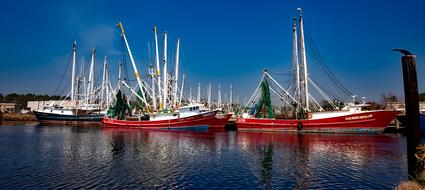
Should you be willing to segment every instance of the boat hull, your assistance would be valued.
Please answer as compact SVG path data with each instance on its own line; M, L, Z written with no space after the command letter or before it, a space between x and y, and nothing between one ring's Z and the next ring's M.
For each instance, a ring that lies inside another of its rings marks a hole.
M37 119L40 124L86 124L99 123L103 120L104 114L95 114L75 115L69 115L61 114L49 113L37 111L33 111Z
M337 133L381 133L395 117L399 113L396 111L377 110L379 111L370 111L342 116L319 119L308 119L304 120L294 119L276 119L254 118L245 119L243 118L238 118L236 122L237 128L239 130L248 130L271 131L306 132L314 132Z
M104 127L129 128L148 129L208 129L209 127L213 128L217 128L224 127L231 115L225 117L219 118L221 117L216 117L218 111L214 111L210 112L204 113L197 115L188 117L172 119L151 121L147 120L137 121L121 120L104 117L102 121L104 123Z

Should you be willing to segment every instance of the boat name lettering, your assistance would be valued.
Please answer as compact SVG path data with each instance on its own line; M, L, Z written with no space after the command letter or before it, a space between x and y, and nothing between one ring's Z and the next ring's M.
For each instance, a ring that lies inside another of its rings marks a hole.
M355 120L364 119L371 118L374 116L371 114L367 115L363 115L357 116L345 117L345 120L348 120L346 121L351 120Z

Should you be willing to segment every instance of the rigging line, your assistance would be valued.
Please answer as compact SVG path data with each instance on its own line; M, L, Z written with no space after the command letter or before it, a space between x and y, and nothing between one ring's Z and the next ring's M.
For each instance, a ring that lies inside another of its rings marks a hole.
M122 63L122 70L124 70L124 81L128 80L130 85L131 80L130 82L129 80L128 69L127 60L126 62L128 54L128 53L126 49L126 45L125 44L124 39L125 38L121 37L121 51L120 60Z
M323 111L324 110L316 100L310 93L309 96L313 101L320 109L320 111Z
M180 53L179 51L180 55L179 66L180 67L179 70L184 71L180 73L185 73L187 78L190 74L191 74L187 68L186 65L186 59L184 49L182 43L182 41L180 41Z
M313 54L319 63L321 67L327 76L336 83L337 83L337 79L336 78L333 74L332 72L326 64L324 64L324 60L320 54L320 53L317 48L309 32L307 32L308 42L307 40L309 47L310 45Z
M343 99L338 95L336 95L338 94L332 91L332 90L328 88L324 88L323 85L319 84L321 83L315 82L315 84L327 94L331 95L334 98L339 99ZM336 84L330 83L334 86ZM345 92L344 94L346 95ZM311 80L313 80L312 78ZM316 81L315 79L314 81ZM310 76L309 77L310 79Z
M70 64L72 57L73 49L71 52L71 56L69 57L67 65L65 70L58 85L55 90L53 94L55 94L61 85L66 74Z
M337 108L337 107L333 102L316 84L310 77L308 79L310 82L316 89L319 93L320 94L335 108Z
M342 88L340 84L339 86L338 83L334 80L336 79L332 79L331 75L322 67L322 64L320 64L323 70L321 71L323 72L327 75L331 82L330 84L334 87L335 87L335 89L339 90L344 94L349 96L349 92L345 91L347 90L344 90L343 86ZM329 89L326 88L326 90L328 93L329 94L333 94L333 96L337 96L335 94L331 93L330 93ZM315 53L314 55L316 56ZM323 89L325 89L324 87Z
M321 59L317 54L316 50L313 48L312 47L312 52L314 56L317 60L318 61L321 68L322 68L322 72L324 72L324 73L332 83L331 84L337 89L338 89L345 94L349 95L350 92L347 90L345 88L336 78L331 72L331 70L327 67L326 66ZM310 44L310 40L309 43L309 45L312 46L314 46Z
M71 81L68 80L66 85L64 86L62 87L64 87L60 92L59 94L63 94L68 87Z
M294 107L286 100L288 99L281 94L277 92L272 88L268 88L277 95L279 96L280 100L282 100L288 105L292 107Z
M306 27L306 31L309 45L312 47L313 53L318 60L319 63L323 69L327 73L331 80L332 80L340 87L343 92L348 93L348 95L352 95L352 93L340 82L336 76L325 62L323 58L317 48L317 47L314 42L312 37L307 28Z
M274 79L266 72L263 73L266 75L267 75L267 77L271 79L279 88L285 92L285 94L289 96L292 100L298 103L295 98L290 95L287 90L284 89L280 84L275 81L275 79Z
M243 108L242 110L243 110L249 105L247 104L251 104L251 100L252 101L254 97L257 92L258 91L259 91L260 86L263 80L264 80L265 74L263 74L261 80L260 80L258 85L257 86L257 87L252 95L246 104Z
M121 81L122 85L123 83L125 87L126 86L132 93L132 95L134 95L138 98L144 103L145 103L146 107L150 107L150 106L143 98L139 96L135 90L123 81Z

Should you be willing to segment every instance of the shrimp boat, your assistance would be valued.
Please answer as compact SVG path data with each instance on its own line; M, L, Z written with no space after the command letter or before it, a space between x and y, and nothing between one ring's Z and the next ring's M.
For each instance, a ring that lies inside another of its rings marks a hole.
M124 127L129 128L152 129L199 129L199 130L211 128L223 128L232 115L229 114L220 118L217 114L218 110L210 111L201 111L197 105L193 105L189 106L184 106L173 112L166 113L148 114L144 117L128 118L125 120L114 119L106 117L102 120L106 127Z
M79 79L77 81L76 70L76 53L77 49L76 44L74 40L72 51L72 63L71 86L70 91L66 99L69 97L71 99L62 101L58 104L46 105L42 109L33 111L40 124L90 124L94 122L101 122L105 113L104 105L108 104L107 101L109 94L107 82L107 60L105 56L102 87L101 91L102 93L101 98L95 93L100 91L94 88L94 71L95 51L93 48L91 62L89 79L87 87L83 89L82 85L85 85L85 77L83 81Z
M348 93L353 99L353 103L343 105L334 101L321 90L318 84L311 79L307 71L306 53L305 49L304 38L302 10L298 8L299 14L299 19L295 18L293 28L293 50L292 59L295 69L294 68L296 78L293 80L296 84L289 87L285 88L275 80L267 70L264 70L261 81L245 108L252 108L237 119L236 124L238 130L278 131L311 132L352 133L381 133L397 115L399 111L387 110L363 110L370 105L364 102L359 104L356 100L356 96ZM280 102L285 104L285 108L291 109L293 114L291 116L277 117L274 114L270 96L271 92L276 94ZM316 89L316 93L322 96L328 102L327 105L332 109L325 110L309 92L310 86ZM299 25L299 44L297 29ZM349 92L346 88L342 88L344 92ZM341 86L340 82L337 86Z
M124 81L119 79L121 84L128 88L139 104L138 113L136 109L132 109L127 103L129 99L119 90L116 92L115 105L110 107L106 115L102 121L105 127L132 128L147 129L196 129L223 128L232 115L229 114L225 115L217 114L219 110L213 110L205 109L203 105L194 103L190 100L186 100L184 107L182 101L183 97L182 92L184 81L184 75L181 89L177 89L179 57L179 40L177 40L177 44L175 68L174 76L168 73L167 68L167 32L164 33L164 55L163 60L164 66L162 83L161 81L158 48L158 42L156 28L154 26L155 38L156 60L157 69L156 73L151 66L149 73L153 85L149 87L146 82L140 79L137 68L127 41L123 26L120 22L117 26L121 29L121 37L125 44L127 49L128 55L130 59L138 85L139 91L137 92ZM157 85L157 90L154 89ZM180 92L180 97L177 93Z

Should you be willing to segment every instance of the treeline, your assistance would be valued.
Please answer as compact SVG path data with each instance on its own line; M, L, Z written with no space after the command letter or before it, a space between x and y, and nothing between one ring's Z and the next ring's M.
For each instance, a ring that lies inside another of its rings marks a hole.
M387 93L389 94L384 94L382 95L382 99L383 103L388 102L399 102L401 99L396 96L396 95L392 93ZM421 101L425 101L425 92L423 93L419 93L419 95L418 100Z
M4 95L0 93L0 103L14 103L18 104L23 107L27 107L27 102L30 101L40 101L57 100L61 100L65 98L66 97L55 95L51 96L47 95L37 95L29 93L27 94L22 94L12 93L5 95Z
M425 91L424 93L420 93L419 96L419 101L425 101Z

